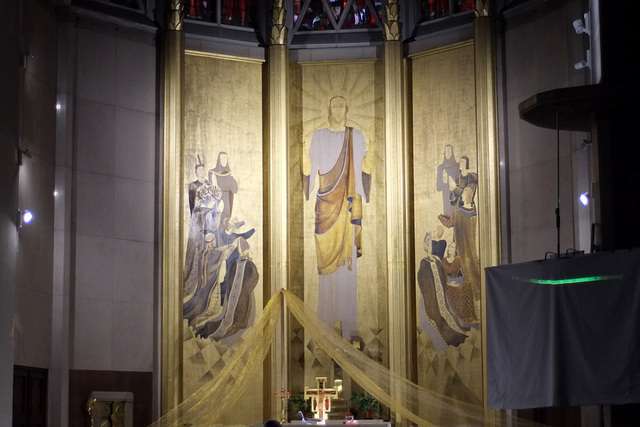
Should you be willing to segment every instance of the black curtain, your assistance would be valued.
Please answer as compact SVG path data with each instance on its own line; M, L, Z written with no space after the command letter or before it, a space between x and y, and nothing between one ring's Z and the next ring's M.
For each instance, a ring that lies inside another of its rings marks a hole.
M491 408L515 409L554 406L575 406L640 402L640 249L603 253L486 268L487 308L487 333L488 403Z

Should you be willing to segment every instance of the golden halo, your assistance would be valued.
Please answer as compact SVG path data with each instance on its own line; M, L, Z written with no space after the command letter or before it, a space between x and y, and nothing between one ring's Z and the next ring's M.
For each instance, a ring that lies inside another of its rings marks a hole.
M359 62L342 64L304 64L300 89L301 93L301 106L303 110L302 123L303 140L308 143L315 131L328 126L328 109L330 99L336 96L344 97L348 106L347 125L359 129L365 133L366 139L374 139L382 122L382 118L376 118L376 110L380 111L382 104L382 94L380 90L376 90L376 68L374 62Z

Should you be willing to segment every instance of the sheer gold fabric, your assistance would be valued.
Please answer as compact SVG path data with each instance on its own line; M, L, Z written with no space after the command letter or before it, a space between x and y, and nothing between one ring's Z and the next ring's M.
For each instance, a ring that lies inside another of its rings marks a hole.
M218 375L186 399L182 403L150 425L156 427L233 425L227 422L223 424L223 420L233 419L233 414L229 414L229 409L241 396L246 389L251 379L259 375L263 367L263 361L269 351L273 338L281 332L275 329L279 318L282 304L282 296L276 293L265 307L262 313L243 337L243 340L230 350L234 352Z
M245 392L250 380L260 374L264 360L276 335L282 333L278 324L284 302L290 312L305 329L305 333L333 359L350 377L398 416L409 420L418 426L472 426L485 425L485 410L483 406L466 403L431 391L395 374L352 347L350 343L337 334L328 326L302 301L289 291L283 290L274 295L254 324L243 336L243 341L230 350L234 352L219 375L197 391L177 407L153 423L151 427L235 425L227 420L233 420L233 414L229 414L229 409ZM517 419L517 426L535 426L540 424ZM505 426L508 421L504 413L498 423ZM255 424L260 424L262 420L255 420Z

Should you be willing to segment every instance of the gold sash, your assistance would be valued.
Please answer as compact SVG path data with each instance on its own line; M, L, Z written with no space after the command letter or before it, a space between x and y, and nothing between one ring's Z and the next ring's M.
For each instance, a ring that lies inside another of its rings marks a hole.
M352 261L353 245L356 246L357 258L362 255L361 246L362 199L360 195L356 193L356 179L353 156L353 144L352 140L353 128L347 126L341 152L333 168L325 174L319 174L319 189L317 195L315 211L315 237L319 274L329 274L336 271L339 267L345 265L352 270ZM355 236L353 233L351 225L355 226Z

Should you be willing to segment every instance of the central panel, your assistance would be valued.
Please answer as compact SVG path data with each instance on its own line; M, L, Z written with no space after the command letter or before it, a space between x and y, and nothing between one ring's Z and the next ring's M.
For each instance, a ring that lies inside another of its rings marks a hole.
M381 64L377 61L298 63L291 66L289 161L290 166L291 250L290 285L293 292L328 325L368 356L386 366L388 362L388 348L385 209L384 187L383 80ZM291 383L294 396L315 383L315 377L327 377L329 386L343 386L342 395L347 406L351 392L360 390L293 320L290 333L291 355Z

